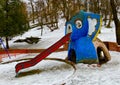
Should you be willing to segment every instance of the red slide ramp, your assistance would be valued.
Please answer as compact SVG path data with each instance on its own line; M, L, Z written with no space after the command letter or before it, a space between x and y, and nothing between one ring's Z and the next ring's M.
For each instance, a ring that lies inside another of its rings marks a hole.
M58 41L47 49L45 50L39 54L34 58L28 61L19 63L15 66L16 72L17 73L21 70L26 68L31 67L35 65L45 58L50 54L55 51L61 46L66 43L66 40L67 42L70 38L70 33L68 34L63 37Z

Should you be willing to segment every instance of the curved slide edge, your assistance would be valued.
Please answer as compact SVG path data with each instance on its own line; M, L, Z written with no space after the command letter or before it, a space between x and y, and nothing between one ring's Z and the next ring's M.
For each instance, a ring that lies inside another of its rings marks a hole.
M16 74L17 73L21 70L26 68L31 67L35 65L45 58L50 54L55 51L61 46L67 42L69 39L70 41L70 34L72 33L70 33L68 34L63 37L58 41L47 49L42 52L39 54L34 58L28 61L19 63L15 66L16 71L15 69Z

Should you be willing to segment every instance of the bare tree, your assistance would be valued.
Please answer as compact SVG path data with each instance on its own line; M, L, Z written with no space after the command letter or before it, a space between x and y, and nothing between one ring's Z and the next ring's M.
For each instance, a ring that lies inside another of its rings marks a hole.
M43 11L45 7L44 1L43 0L39 0L35 3L36 13L36 17L38 21L38 26L42 27L41 28L41 37L43 34L43 14L44 16Z
M120 46L120 22L118 18L117 13L116 7L117 7L115 2L117 1L115 0L110 0L111 8L112 8L113 18L115 23L116 31L117 42Z
M110 27L112 20L112 12L109 16L109 21L106 27L109 28L111 28L111 25Z
M34 0L29 0L30 2L30 3L32 10L32 20L34 24L35 21L35 13L34 4Z
M107 0L107 5L106 3L107 7L106 7L108 11L107 12L108 16L109 14L108 18L109 16L108 21L109 19L107 26L105 27L110 28L112 27L110 26L113 18L112 16L113 14L112 13L111 4L110 6L110 2L111 1Z

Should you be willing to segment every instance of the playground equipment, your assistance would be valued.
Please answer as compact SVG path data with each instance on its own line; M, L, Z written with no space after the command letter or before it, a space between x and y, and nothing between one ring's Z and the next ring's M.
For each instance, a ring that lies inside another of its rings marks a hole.
M16 72L17 74L19 70L27 68L35 65L45 58L50 54L56 50L61 46L66 43L67 40L68 42L70 35L70 33L66 35L54 44L50 47L41 53L39 54L34 58L29 61L18 63L15 68L16 68Z
M105 63L110 60L110 55L105 45L100 40L96 38L98 33L100 29L101 23L101 19L100 15L91 13L83 12L85 11L80 11L80 12L71 18L71 20L66 23L66 32L65 30L66 35L50 47L39 54L34 58L28 61L22 62L17 64L15 68L16 68L16 73L17 73L21 70L35 65L45 58L50 54L56 50L61 46L64 45L68 40L69 42L68 55L67 59L76 63L82 62L83 63L90 63L88 64L95 63L101 64ZM88 25L88 18L93 18L97 19L97 23L95 27L95 29L89 36L88 30L90 29ZM103 52L103 56L102 54Z
M68 57L67 59L74 62L75 63L80 63L78 62L92 64L94 63L101 64L105 63L111 59L110 56L110 55L106 47L102 41L100 41L100 40L96 38L99 32L101 25L102 21L101 16L97 14L89 13L82 11L81 11L78 13L70 19L71 20L66 23L66 29L65 33L68 34L66 33L72 32L70 37L70 41L68 51ZM97 24L95 25L95 29L91 32L90 27L89 29L88 18L95 19L97 20Z

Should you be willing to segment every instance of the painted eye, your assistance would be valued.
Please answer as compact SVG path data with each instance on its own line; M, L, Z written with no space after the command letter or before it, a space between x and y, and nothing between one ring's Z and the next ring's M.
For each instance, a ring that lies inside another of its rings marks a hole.
M76 26L79 30L82 26L82 21L80 20L76 20L75 23Z
M67 33L71 33L72 31L72 26L73 25L69 24L67 26Z

